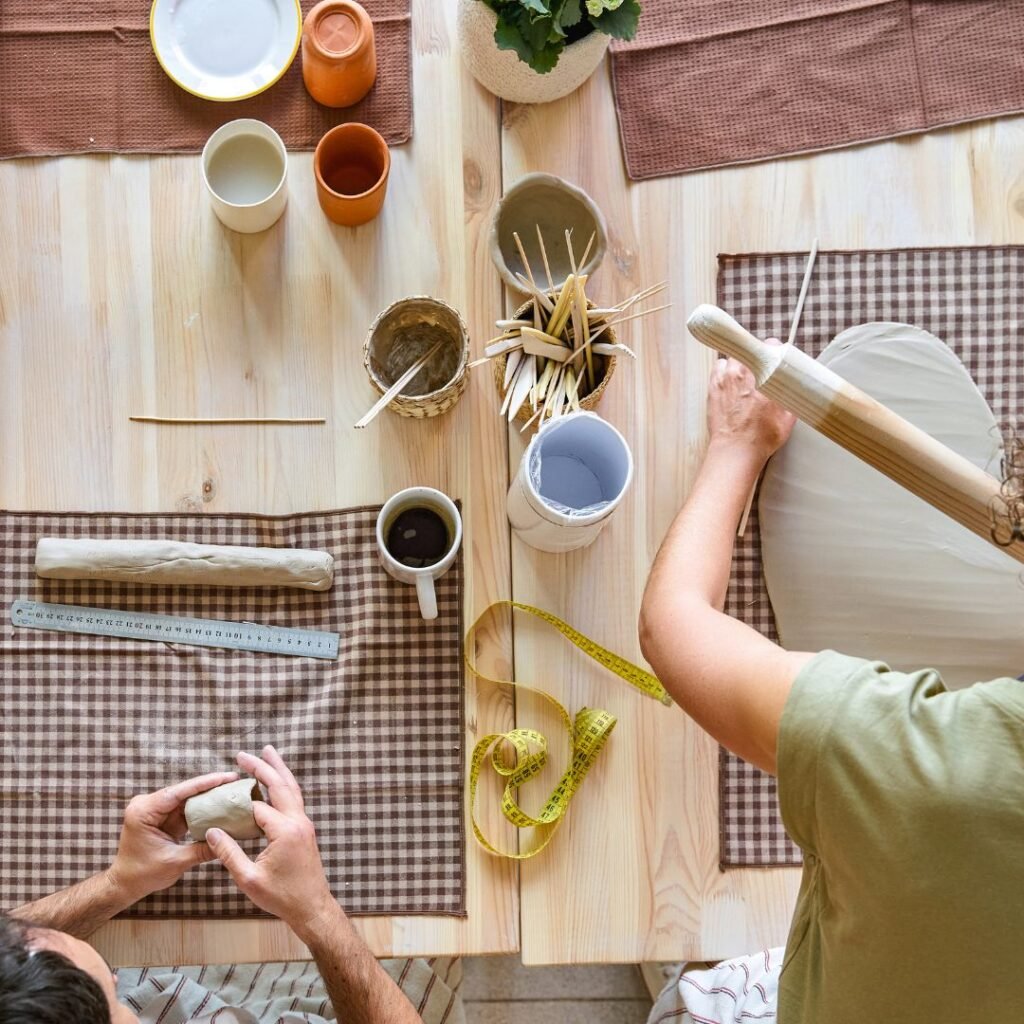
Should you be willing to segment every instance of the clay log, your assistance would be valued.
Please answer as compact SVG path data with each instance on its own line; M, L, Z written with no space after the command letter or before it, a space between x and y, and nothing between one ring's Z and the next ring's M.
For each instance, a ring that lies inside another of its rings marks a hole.
M280 586L317 591L329 590L333 581L333 558L328 552L298 549L195 544L166 540L108 540L43 537L37 544L35 570L41 578L71 580L87 579L157 585L198 585L247 587Z

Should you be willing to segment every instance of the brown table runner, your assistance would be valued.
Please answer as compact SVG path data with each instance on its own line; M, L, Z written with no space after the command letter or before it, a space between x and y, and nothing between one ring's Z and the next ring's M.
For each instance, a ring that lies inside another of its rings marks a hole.
M1024 410L1024 246L982 248L948 248L818 253L795 343L815 358L840 331L866 322L891 320L913 324L934 334L948 344L968 369L1004 430L1010 431ZM800 852L786 835L779 816L775 780L722 749L720 760L721 860L723 867L800 863ZM787 337L808 254L719 255L718 303L758 337ZM738 541L726 610L775 641L778 636L762 569L756 501L744 539Z
M1024 110L1024 76L1020 72L1020 54L1024 47L1024 0L688 0L646 0L636 40L612 46L612 69L616 104L629 177L639 179L834 148Z
M411 66L411 0L361 0L374 21L378 66L377 82L364 101L343 111L315 104L303 86L300 52L280 81L253 99L226 103L203 100L184 91L165 75L152 52L149 35L150 0L0 0L0 158L89 152L198 153L211 133L224 122L243 117L259 118L274 127L290 149L312 149L329 128L344 121L360 121L374 126L393 145L409 140L412 129ZM317 1L301 0L304 14Z
M0 513L0 909L52 893L108 865L115 851L123 809L132 795L212 770L231 768L235 751L275 743L301 783L333 892L351 914L464 914L462 560L437 584L439 619L427 624L419 615L415 589L390 580L378 563L374 535L377 508L289 516ZM301 547L328 550L336 560L335 585L325 594L282 588L167 587L39 580L33 570L35 543L43 535L177 539L205 543ZM8 609L15 598L314 628L341 633L340 658L331 661L12 628ZM249 916L259 914L215 862L193 870L176 886L145 900L127 913L133 917ZM243 844L251 854L262 847L257 841Z

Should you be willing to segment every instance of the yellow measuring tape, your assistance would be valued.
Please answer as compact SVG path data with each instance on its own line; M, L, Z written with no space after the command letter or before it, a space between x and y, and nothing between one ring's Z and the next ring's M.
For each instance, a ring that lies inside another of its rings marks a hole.
M517 728L505 733L490 734L478 741L472 753L469 776L471 823L478 842L491 854L518 860L532 858L547 846L564 817L572 798L596 760L617 721L608 711L583 707L573 719L561 703L545 691L510 680L493 679L476 668L472 654L476 632L482 621L495 610L505 607L533 615L558 629L574 646L637 689L668 706L673 702L658 679L650 673L601 646L552 614L521 602L501 601L489 606L468 631L465 642L465 663L470 672L482 680L499 685L517 686L543 697L556 709L569 737L571 754L568 766L540 811L535 815L527 814L518 803L515 790L542 770L547 761L547 740L535 730ZM525 853L500 850L486 838L476 819L476 798L481 771L488 760L497 774L503 778L502 814L516 828L536 827L541 831L538 843Z

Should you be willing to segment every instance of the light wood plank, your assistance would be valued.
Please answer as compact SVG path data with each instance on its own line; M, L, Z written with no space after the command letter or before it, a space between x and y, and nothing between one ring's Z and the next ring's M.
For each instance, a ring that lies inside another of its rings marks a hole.
M289 512L380 502L397 489L419 483L438 487L466 502L467 618L509 592L508 530L502 515L505 475L478 472L480 466L504 465L508 454L489 391L474 386L451 414L425 423L384 414L363 432L352 425L376 398L362 367L361 342L376 312L402 295L425 293L447 300L465 313L477 341L501 293L484 249L487 213L500 192L498 104L473 84L455 47L454 5L414 0L415 135L410 145L394 149L388 200L380 220L357 230L335 227L318 210L309 153L290 154L289 204L281 224L261 236L237 236L220 227L202 193L198 157L85 157L0 163L0 366L1 506L13 508ZM518 948L517 872L468 844L468 918L357 918L358 927L378 955L510 952ZM114 922L97 934L96 945L120 965L239 961L304 957L307 951L279 922ZM128 415L141 410L172 415L327 415L327 427L203 426L166 427L129 423ZM481 733L512 726L510 696L467 680L467 746ZM507 673L511 636L494 629L481 638L481 662Z
M647 572L664 534L692 484L705 445L704 392L712 355L685 332L686 314L700 302L713 301L718 252L802 250L818 235L822 249L1024 242L1024 188L1016 155L1024 139L1024 118L1009 119L823 155L630 184L621 165L609 79L604 69L574 96L540 107L505 107L503 156L506 187L531 170L558 173L586 188L602 208L609 222L609 256L589 287L597 301L620 298L633 288L667 278L672 311L622 333L640 362L619 367L600 409L632 444L638 471L631 496L592 549L560 557L536 553L513 538L513 588L517 599L545 607L622 654L640 658L635 624ZM717 751L714 743L680 712L642 700L540 628L517 624L514 655L519 680L541 682L574 711L584 704L606 708L620 717L602 762L587 780L551 848L522 867L523 961L530 964L718 958L784 942L798 881L796 869L718 871ZM521 697L517 722L557 735L556 724L544 708ZM522 442L512 435L510 472L519 462Z

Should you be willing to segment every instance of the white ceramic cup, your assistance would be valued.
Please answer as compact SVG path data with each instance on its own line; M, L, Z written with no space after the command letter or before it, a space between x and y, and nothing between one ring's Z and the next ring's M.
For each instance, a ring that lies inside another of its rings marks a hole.
M387 573L400 582L415 586L422 616L426 620L436 619L438 615L435 587L435 581L444 575L454 563L462 542L463 528L460 513L454 502L440 491L425 487L412 487L399 492L387 501L378 516L376 524L376 539L380 560ZM388 531L399 514L411 508L427 508L436 513L444 520L448 533L449 546L443 558L435 564L423 567L409 567L393 557L386 546Z
M256 119L238 119L222 125L210 136L203 150L201 162L203 179L217 217L229 229L243 233L255 233L268 229L281 217L286 205L287 150L279 135L268 125Z
M585 547L593 542L622 500L630 485L633 473L633 458L628 444L615 428L592 412L579 412L548 421L530 442L508 492L507 507L508 518L517 535L527 544L542 551L561 552Z

